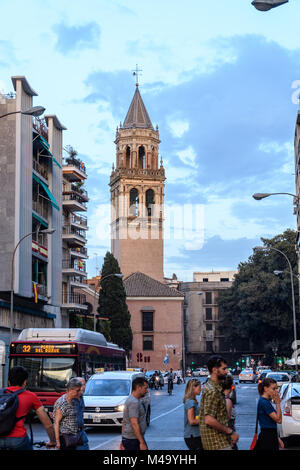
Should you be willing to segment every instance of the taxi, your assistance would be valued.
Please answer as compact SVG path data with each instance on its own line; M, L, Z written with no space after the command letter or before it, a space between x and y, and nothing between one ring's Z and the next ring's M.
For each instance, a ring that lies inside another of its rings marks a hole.
M137 377L145 377L144 373L130 370L131 371L122 371L102 372L92 375L89 379L86 385L85 392L83 396L85 406L84 413L84 424L87 426L122 426L124 407L126 401L132 390L132 381ZM141 400L146 411L146 417L147 425L150 425L150 416L151 412L150 399L150 391Z

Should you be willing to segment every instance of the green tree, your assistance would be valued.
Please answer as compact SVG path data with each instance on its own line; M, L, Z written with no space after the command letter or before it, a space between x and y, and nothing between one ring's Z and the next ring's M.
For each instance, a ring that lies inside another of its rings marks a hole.
M115 276L110 276L110 274L120 274L120 268L118 262L110 252L107 252L105 256L101 274L102 281L99 296L99 300L98 313L103 317L108 317L110 324L110 337L112 342L117 344L121 347L125 349L127 354L132 349L132 332L130 324L130 319L131 317L126 302L126 294L122 279Z
M218 298L220 322L220 330L225 336L228 342L238 350L246 350L254 352L265 352L269 357L273 356L272 349L275 343L278 347L278 355L291 356L291 345L293 341L293 316L290 271L286 260L282 254L271 249L276 248L283 252L288 258L295 274L298 273L297 264L297 255L295 249L296 232L289 229L283 233L270 239L262 238L264 250L254 249L253 255L249 257L248 261L239 264L238 271L231 288L220 292ZM293 277L295 296L298 300L298 283L297 278ZM300 310L296 299L296 313ZM277 271L284 271L278 275L273 274Z

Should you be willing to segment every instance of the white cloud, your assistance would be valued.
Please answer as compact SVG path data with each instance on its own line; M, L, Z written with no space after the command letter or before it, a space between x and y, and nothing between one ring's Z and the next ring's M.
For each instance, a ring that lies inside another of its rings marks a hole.
M184 164L191 166L195 168L197 167L196 161L196 157L197 157L196 153L192 146L190 144L190 146L183 150L177 152L176 154Z
M189 129L189 122L186 120L177 119L168 122L168 126L170 130L173 137L177 138L181 138L185 132L187 132Z

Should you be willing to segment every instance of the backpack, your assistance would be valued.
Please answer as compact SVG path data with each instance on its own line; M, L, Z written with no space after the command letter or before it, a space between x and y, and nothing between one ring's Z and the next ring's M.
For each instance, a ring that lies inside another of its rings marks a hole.
M16 417L16 413L19 405L18 395L24 392L26 390L22 389L13 392L5 388L0 390L0 437L4 437L8 435L13 429L18 421L26 417L24 416L20 417Z

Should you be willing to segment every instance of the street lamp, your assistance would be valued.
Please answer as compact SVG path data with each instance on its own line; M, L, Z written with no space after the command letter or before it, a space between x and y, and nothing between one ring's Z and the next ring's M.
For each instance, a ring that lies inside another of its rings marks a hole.
M282 5L286 3L288 3L289 0L255 0L251 2L253 3L252 4L257 10L262 11L267 11L274 8Z
M101 282L106 279L110 277L116 277L121 279L123 278L123 274L119 273L113 273L109 274L100 279L99 284L97 285L101 286ZM96 331L96 313L94 313L94 331Z
M283 192L280 192L276 193L256 193L251 196L256 200L260 200L266 198L270 196L277 195L289 195L299 200L299 197L291 193Z
M294 290L293 277L294 274L292 268L290 261L286 254L280 250L276 248L272 247L264 248L266 247L256 247L253 249L263 251L272 250L278 252L285 257L286 261L287 261L290 273L291 283L292 300L293 318L294 341L294 344L297 345L297 334L296 319L295 298ZM296 375L297 378L298 376L298 355L295 359Z
M45 229L40 231L39 228L37 230L29 233L23 236L18 242L15 247L12 255L11 268L11 279L10 300L10 344L12 341L13 332L14 320L14 315L13 311L14 305L14 262L15 256L17 249L23 240L32 235L35 233L41 233L51 235L55 232L55 229Z
M10 112L0 116L0 119L10 115L15 114L22 113L20 114L28 115L32 116L37 117L43 114L45 110L45 108L41 106L35 106L33 107L26 109L28 110L22 111L22 110Z

